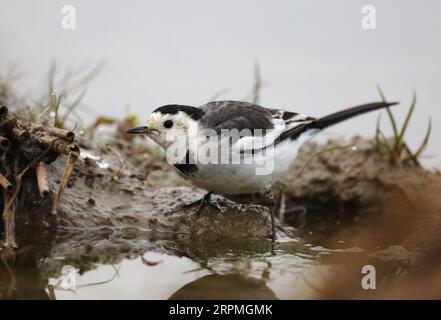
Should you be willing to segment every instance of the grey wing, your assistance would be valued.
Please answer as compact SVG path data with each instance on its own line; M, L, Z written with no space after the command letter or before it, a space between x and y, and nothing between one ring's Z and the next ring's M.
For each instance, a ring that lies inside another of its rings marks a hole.
M204 115L201 120L201 125L207 128L215 129L219 134L221 129L235 129L239 130L247 129L251 130L260 129L265 130L274 128L274 125L272 121L272 114L270 110L250 103L237 101L218 101L205 104L200 108L204 111Z
M287 111L280 109L270 109L271 113L272 113L273 117L283 119L287 127L287 130L300 124L308 123L317 119L300 113L299 113Z
M203 127L214 129L219 135L222 129L235 129L242 131L238 137L232 140L232 144L241 151L246 150L255 150L263 148L279 140L283 133L299 125L313 121L313 118L297 113L274 109L268 109L251 103L235 101L217 101L208 103L202 106L204 113L201 123ZM260 130L260 134L255 135L255 130Z
M288 138L295 139L299 138L304 132L308 131L308 124L316 121L318 119L299 113L286 111L284 110L272 110L275 117L279 117L283 119L286 126L283 132L274 140L274 144L278 144Z

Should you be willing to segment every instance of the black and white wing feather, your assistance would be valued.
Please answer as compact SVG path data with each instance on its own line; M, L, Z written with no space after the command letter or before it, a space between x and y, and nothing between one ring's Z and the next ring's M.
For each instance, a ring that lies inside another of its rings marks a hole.
M283 133L297 126L310 123L315 119L302 114L275 109L269 109L250 103L235 101L218 101L205 104L200 108L204 111L204 115L201 120L201 125L206 128L215 129L221 139L223 138L223 130L235 130L239 131L239 136L232 141L232 149L240 152L258 150L269 146L280 140Z
M308 138L314 133L324 129L332 125L361 114L380 109L389 107L396 104L395 102L377 102L365 104L346 109L320 118L313 118L302 114L281 110L273 109L269 109L249 103L234 101L220 101L209 103L201 107L204 113L200 123L205 127L215 129L222 138L221 129L236 129L240 131L244 129L248 129L249 134L244 134L234 141L232 147L241 151L262 149L272 144L277 144L287 139L296 140L301 144L304 139L297 140L304 136ZM256 136L255 132L260 129L262 134Z

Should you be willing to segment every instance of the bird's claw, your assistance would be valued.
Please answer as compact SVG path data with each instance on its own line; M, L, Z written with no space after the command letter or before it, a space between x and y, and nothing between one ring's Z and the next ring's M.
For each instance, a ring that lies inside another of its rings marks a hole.
M209 192L206 194L200 199L196 201L189 204L185 205L185 207L189 207L192 206L197 205L197 208L194 214L198 219L199 217L201 212L204 208L207 205L211 205L211 196L212 192Z

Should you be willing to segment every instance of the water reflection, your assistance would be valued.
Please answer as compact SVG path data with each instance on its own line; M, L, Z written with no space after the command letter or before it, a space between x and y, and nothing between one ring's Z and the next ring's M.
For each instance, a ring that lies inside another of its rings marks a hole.
M408 261L413 254L397 246L375 253L353 248L333 250L309 245L298 241L281 242L274 256L268 252L266 245L253 242L248 244L208 243L192 243L176 239L152 239L151 235L142 232L128 239L121 237L126 231L107 229L104 230L59 232L52 242L38 246L24 246L21 250L0 252L0 298L5 299L294 299L334 297L336 292L351 290L363 294L360 285L360 269L363 264L374 263L377 268L378 281L387 281L398 278L407 273ZM79 271L75 278L75 291L61 285L65 276L61 272L65 265L70 265ZM332 279L338 279L333 284Z
M126 259L117 265L113 266L109 265L96 265L94 269L86 272L78 276L77 281L77 287L75 291L55 289L56 299L166 299L175 291L187 283L207 274L204 270L190 273L184 272L200 267L197 263L187 258L183 258L175 257L163 254L148 252L149 259L160 259L164 262L155 266L148 266L143 263L140 257L133 259ZM50 283L56 283L60 278L55 279L50 279ZM115 278L115 270L119 270Z
M45 290L47 282L47 280L42 274L39 264L39 260L35 254L31 251L16 254L12 252L0 252L0 299L47 299L49 298Z
M211 299L229 299L233 300L244 299L277 299L276 295L266 284L265 280L259 279L248 278L235 274L221 275L215 274L211 274L198 279L185 285L171 295L169 299L174 300Z
M157 239L140 231L128 239L122 238L126 231L105 228L91 231L83 230L59 231L57 236L43 245L28 245L19 250L0 252L0 298L6 299L177 299L197 297L226 299L239 298L247 299L256 298L277 299L281 287L277 282L285 271L302 270L314 260L301 254L306 248L297 242L286 244L274 256L269 253L266 243L197 243L189 243L183 240ZM75 278L75 290L63 287L63 267L70 265L79 272Z

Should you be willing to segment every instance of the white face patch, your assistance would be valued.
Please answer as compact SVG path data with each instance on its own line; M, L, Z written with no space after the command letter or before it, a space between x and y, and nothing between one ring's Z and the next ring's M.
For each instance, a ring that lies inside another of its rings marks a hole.
M175 114L163 114L159 112L155 112L150 115L146 123L146 127L152 130L154 130L149 136L164 149L168 147L173 143L179 138L187 135L187 131L190 125L194 120L188 115L184 112L180 111ZM164 126L166 121L171 121L172 123L171 127L169 126L171 122L167 122L169 127Z

